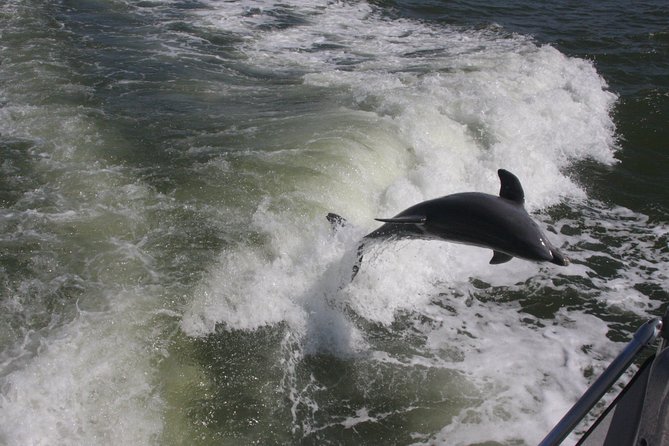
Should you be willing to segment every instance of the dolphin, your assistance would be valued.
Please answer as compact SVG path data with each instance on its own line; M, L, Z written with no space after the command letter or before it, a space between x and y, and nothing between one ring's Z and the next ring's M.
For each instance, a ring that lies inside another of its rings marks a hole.
M412 206L391 218L377 218L383 225L365 236L358 248L358 262L353 268L352 280L357 274L366 242L379 239L412 239L437 240L472 245L494 250L490 264L501 264L509 261L514 257L537 262L548 262L562 266L568 265L570 260L554 247L524 208L524 192L521 184L516 176L504 169L499 169L498 174L501 184L499 196L475 192L458 193L422 202ZM329 214L327 218L333 226L345 224L345 219L335 214Z

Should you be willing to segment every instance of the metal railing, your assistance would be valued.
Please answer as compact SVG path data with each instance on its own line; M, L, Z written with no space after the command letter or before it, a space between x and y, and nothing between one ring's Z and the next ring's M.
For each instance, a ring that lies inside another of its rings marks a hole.
M593 407L615 383L630 365L637 355L646 347L655 342L658 337L662 332L663 322L662 318L654 318L643 324L635 333L632 339L623 350L587 390L575 404L542 441L538 446L558 446L572 432L577 425L589 412Z

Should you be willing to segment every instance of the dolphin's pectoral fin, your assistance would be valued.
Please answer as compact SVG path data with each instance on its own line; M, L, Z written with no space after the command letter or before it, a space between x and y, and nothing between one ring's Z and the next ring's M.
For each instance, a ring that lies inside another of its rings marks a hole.
M425 215L410 215L406 216L401 216L390 218L375 218L375 220L386 223L403 224L425 224L427 219Z
M496 251L495 250L492 258L489 263L492 264L501 264L509 261L514 257L512 256L502 252Z
M524 204L524 192L521 184L518 178L511 173L503 169L499 169L498 174L501 183L499 195L501 197L522 205Z

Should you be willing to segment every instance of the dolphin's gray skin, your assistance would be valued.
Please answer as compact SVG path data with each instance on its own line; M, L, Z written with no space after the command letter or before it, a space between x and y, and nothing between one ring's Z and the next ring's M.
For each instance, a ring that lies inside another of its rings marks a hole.
M564 267L570 262L550 242L524 209L524 192L518 178L507 170L499 169L498 173L501 183L499 196L474 192L454 194L416 204L391 218L375 219L386 223L364 237L358 249L359 260L353 269L353 278L357 273L366 241L377 239L398 239L405 238L450 241L492 249L494 253L490 263L495 264L505 263L515 257L538 262L547 261ZM328 220L334 225L341 225L346 221L335 214L328 214Z

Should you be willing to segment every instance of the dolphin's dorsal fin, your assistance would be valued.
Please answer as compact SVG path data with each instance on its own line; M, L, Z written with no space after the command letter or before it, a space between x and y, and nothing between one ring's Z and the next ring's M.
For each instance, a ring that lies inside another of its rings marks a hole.
M375 218L375 220L386 223L405 224L424 224L427 219L425 215L409 215L405 216L399 216L391 218Z
M509 261L513 258L512 256L502 252L498 251L494 251L493 257L492 258L489 263L492 264L499 264L504 263Z
M518 178L507 170L499 169L498 174L501 184L499 196L506 199L522 205L524 204L524 191Z

